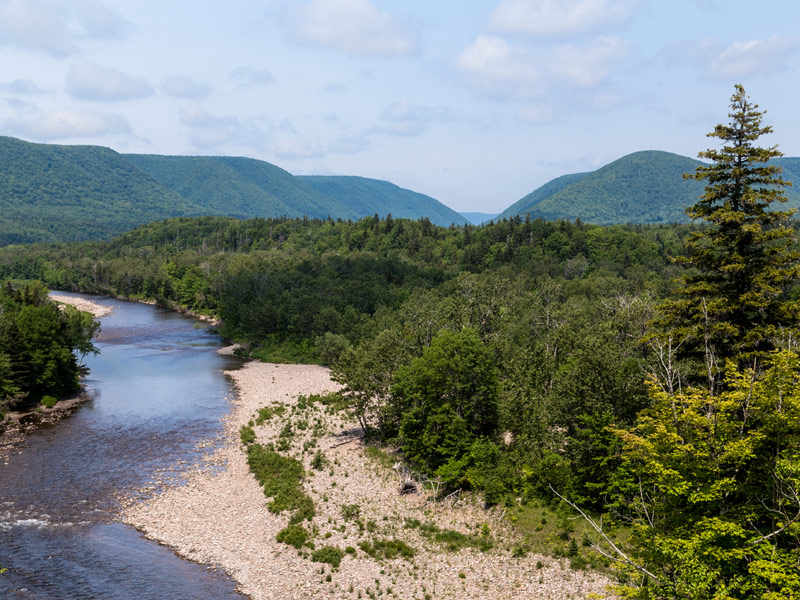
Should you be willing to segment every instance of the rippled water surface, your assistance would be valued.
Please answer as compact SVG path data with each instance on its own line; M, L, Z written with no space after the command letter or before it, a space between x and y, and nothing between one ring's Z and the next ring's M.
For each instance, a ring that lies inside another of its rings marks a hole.
M241 599L230 577L177 557L168 549L143 538L136 530L115 521L119 498L127 496L156 478L170 475L182 463L195 460L214 443L199 447L197 441L215 441L221 432L220 418L226 413L231 389L221 370L236 367L236 360L215 354L219 339L191 319L147 305L104 299L98 302L116 307L112 314L101 319L102 330L96 342L101 353L86 360L92 371L85 382L92 397L69 417L54 425L36 431L28 437L21 451L0 462L0 565L9 570L0 576L0 598L73 599Z

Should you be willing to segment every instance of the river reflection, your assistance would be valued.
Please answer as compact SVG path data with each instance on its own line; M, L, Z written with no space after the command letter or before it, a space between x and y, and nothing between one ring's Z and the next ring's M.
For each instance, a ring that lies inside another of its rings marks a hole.
M0 565L9 570L0 577L0 598L209 599L241 598L229 577L176 557L170 550L144 539L138 532L115 521L119 497L128 496L151 481L200 458L221 434L220 418L227 412L231 387L221 370L237 367L238 359L216 355L219 338L194 320L151 306L104 298L98 303L115 306L113 314L101 319L102 330L96 342L101 354L86 359L91 372L85 383L92 397L70 417L29 435L21 451L0 464Z

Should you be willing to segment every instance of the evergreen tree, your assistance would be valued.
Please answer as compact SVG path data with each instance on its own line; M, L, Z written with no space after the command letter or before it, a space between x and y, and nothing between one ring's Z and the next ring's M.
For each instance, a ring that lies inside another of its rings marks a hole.
M798 253L790 249L794 235L787 222L793 211L776 210L773 203L786 201L781 188L789 184L780 177L781 168L767 162L782 155L775 146L764 148L755 145L756 140L773 129L762 124L763 111L750 101L742 85L736 85L731 101L728 125L719 124L708 136L723 141L722 149L710 149L699 153L699 157L712 161L711 165L698 167L695 173L684 177L706 182L705 192L687 212L692 218L707 224L687 240L687 254L678 259L694 269L684 280L677 299L665 303L660 325L687 338L686 348L706 358L706 375L717 381L727 359L737 356L741 365L750 364L778 346L778 338L794 332L798 318L798 304L787 299L786 288L798 277Z

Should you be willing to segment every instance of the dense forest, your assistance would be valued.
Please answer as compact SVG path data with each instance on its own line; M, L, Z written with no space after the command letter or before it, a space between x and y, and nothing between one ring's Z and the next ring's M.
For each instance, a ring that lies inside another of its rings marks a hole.
M14 286L8 281L0 290L0 420L9 406L35 406L38 402L51 407L61 396L79 390L79 377L83 372L83 357L96 351L92 339L100 325L88 314L67 306L60 308L48 298L47 289L38 282Z
M481 227L437 227L428 220L366 218L359 220L180 218L146 225L107 242L0 248L0 278L40 279L52 287L143 299L221 317L221 334L242 344L245 353L266 360L316 361L331 365L347 405L373 439L400 449L407 461L452 489L478 489L488 505L540 499L566 503L597 528L593 547L616 564L621 594L641 598L797 598L800 593L800 366L798 344L800 256L789 211L779 210L784 182L774 161L780 153L752 142L770 131L740 85L731 100L731 123L713 131L725 146L700 154L708 160L692 175L706 190L689 211L697 226L602 226L514 217ZM607 527L623 524L631 534L623 541L606 535Z

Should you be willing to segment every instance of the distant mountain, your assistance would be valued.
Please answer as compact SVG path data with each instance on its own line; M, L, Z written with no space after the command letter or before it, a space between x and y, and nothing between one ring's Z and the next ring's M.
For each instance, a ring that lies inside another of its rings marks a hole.
M143 223L175 216L196 216L204 213L202 208L167 188L111 149L93 146L66 146L30 143L9 137L0 137L0 245L41 241L83 240L107 238L131 229Z
M355 211L359 217L375 214L384 217L390 213L393 217L415 219L426 217L434 224L445 226L452 224L461 225L468 223L464 217L433 198L398 186L386 181L353 176L300 176L296 177L319 192L337 201Z
M243 157L203 157L120 154L108 148L95 146L66 146L30 143L9 137L0 137L0 245L40 242L107 239L146 223L178 216L296 217L357 219L375 214L415 219L426 217L439 225L464 224L465 219L431 197L401 188L388 182L357 177L296 177L271 163Z
M346 218L356 217L355 213L331 200L305 184L288 172L272 164L254 159L235 157L174 156L129 154L124 156L143 171L183 197L205 209L205 214L240 218L265 217L299 217L326 218L329 214Z
M475 225L480 225L491 220L495 219L499 213L466 212L461 212L460 214L471 223Z
M593 172L566 175L550 181L505 210L498 218L529 215L550 220L579 218L586 222L601 224L628 223L656 223L689 222L685 209L694 204L703 192L703 182L683 179L683 173L693 173L702 162L694 159L662 151L644 151L627 155ZM783 178L796 184L784 191L788 201L786 207L800 207L800 158L780 158L773 162L784 168Z

